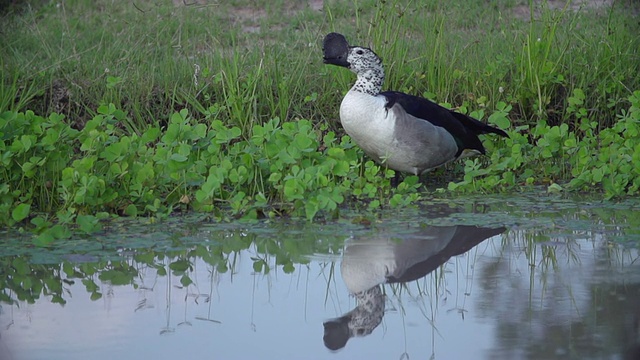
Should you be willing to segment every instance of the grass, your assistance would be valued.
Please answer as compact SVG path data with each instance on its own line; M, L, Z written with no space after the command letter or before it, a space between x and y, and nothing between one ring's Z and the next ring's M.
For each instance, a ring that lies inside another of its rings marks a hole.
M3 17L3 71L14 76L3 80L2 109L22 110L31 109L44 116L53 111L65 113L71 121L87 121L101 104L114 103L130 115L137 128L163 121L174 111L187 106L202 113L207 104L230 102L226 119L243 123L253 119L262 122L277 116L283 119L307 118L317 120L335 119L335 105L353 78L349 74L322 66L320 43L323 35L333 30L345 33L352 42L372 46L386 61L388 76L387 87L425 95L456 106L466 103L471 107L491 106L502 100L516 105L518 119L524 123L543 117L562 123L567 96L575 87L585 91L595 117L605 126L610 125L632 91L638 88L638 24L631 15L633 3L617 2L613 8L575 10L568 6L557 10L514 1L495 1L488 7L478 3L391 1L326 2L323 12L311 10L305 3L287 1L258 3L238 1L221 4L174 6L169 2L140 1L126 5L107 1L91 2L80 0L46 4L21 10L19 17L7 12ZM56 83L68 96L55 96ZM530 18L515 11L524 8L533 14ZM197 85L194 80L196 65L200 69ZM314 102L300 101L316 93Z
M330 31L343 32L352 43L370 46L384 59L388 74L385 88L419 94L509 130L511 139L484 143L492 157L457 163L430 175L442 189L448 172L459 180L448 185L449 191L476 191L516 190L523 186L546 184L554 191L598 189L608 197L636 194L640 185L640 146L635 124L640 120L640 77L640 25L633 14L639 11L633 1L615 1L612 7L594 8L567 3L502 0L480 3L461 1L325 1L322 12L312 9L307 2L235 0L218 4L196 1L179 4L146 0L126 4L106 0L72 1L3 6L1 13L0 133L1 137L0 210L9 226L29 220L45 234L54 224L69 223L91 232L107 214L163 216L181 210L212 211L225 218L219 207L231 208L234 215L298 214L313 219L318 213L332 213L353 198L366 208L405 204L420 198L417 180L410 177L399 190L390 189L385 179L393 174L371 164L342 132L337 120L338 103L353 81L352 73L322 64L321 38ZM54 237L67 236L63 226Z

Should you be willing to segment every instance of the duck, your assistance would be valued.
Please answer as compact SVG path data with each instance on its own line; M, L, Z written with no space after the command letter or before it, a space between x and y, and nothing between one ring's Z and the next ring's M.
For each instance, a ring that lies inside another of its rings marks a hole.
M496 134L502 137L509 137L506 132L466 115L446 108L424 98L397 91L382 91L385 75L382 59L371 49L367 47L350 45L343 34L332 32L325 36L323 43L323 63L346 68L355 73L357 78L354 84L342 100L339 111L340 121L345 131L358 146L371 158L378 163L396 172L396 180L399 172L418 176L452 161L471 156L487 154L478 134Z

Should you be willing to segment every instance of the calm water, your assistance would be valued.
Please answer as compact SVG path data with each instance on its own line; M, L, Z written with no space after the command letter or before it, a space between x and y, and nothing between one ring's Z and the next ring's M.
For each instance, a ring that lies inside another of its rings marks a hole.
M222 224L200 219L173 219L161 224L146 225L142 221L114 224L93 238L75 239L49 249L32 249L21 237L3 233L0 253L0 359L494 359L637 359L640 347L640 265L638 249L640 237L640 202L574 201L537 195L436 201L418 209L384 212L378 217L363 218L356 211L343 214L343 220L317 224L292 221Z

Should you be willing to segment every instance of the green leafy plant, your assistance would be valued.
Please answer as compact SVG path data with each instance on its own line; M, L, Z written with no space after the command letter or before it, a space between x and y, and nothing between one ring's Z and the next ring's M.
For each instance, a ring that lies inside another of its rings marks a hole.
M419 94L509 131L510 139L483 138L488 156L458 162L423 177L442 190L444 172L451 175L450 191L478 192L513 191L541 184L554 191L600 191L607 197L638 194L638 161L637 136L639 74L637 21L616 3L606 12L568 7L556 9L530 1L528 15L519 19L511 1L488 6L456 0L446 3L364 0L326 4L324 15L302 7L282 18L286 3L271 4L259 18L230 21L228 15L247 4L233 1L215 7L151 6L141 11L131 4L108 10L80 1L30 9L1 19L7 27L16 27L1 41L0 112L0 220L2 226L33 229L38 245L99 230L109 217L126 216L162 219L178 212L199 211L220 219L296 216L311 219L339 216L343 207L367 210L418 203L424 191L418 178L409 176L395 190L388 185L394 173L368 160L338 125L339 102L353 80L352 75L321 64L320 38L329 31L340 31L355 43L373 47L386 60L388 88ZM224 25L211 28L211 21Z
M491 156L491 165L482 168L477 159L465 161L465 174L463 182L449 183L449 190L488 191L495 187L509 189L537 184L545 184L566 183L566 190L591 191L595 190L603 191L605 198L638 194L640 182L640 173L637 169L640 164L640 91L636 91L628 98L629 108L621 111L615 124L611 127L595 133L595 123L584 117L582 105L583 93L578 89L570 99L573 106L567 109L569 113L581 119L580 126L573 130L566 124L552 126L541 120L534 128L521 127L509 133L510 138L504 140L505 147L494 149ZM497 113L493 120L501 118L504 114Z

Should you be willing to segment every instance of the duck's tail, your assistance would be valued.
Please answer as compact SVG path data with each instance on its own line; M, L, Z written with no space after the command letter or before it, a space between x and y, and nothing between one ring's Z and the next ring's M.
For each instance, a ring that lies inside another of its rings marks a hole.
M493 133L499 135L503 137L510 137L505 131L484 123L478 120L466 115L452 111L450 112L466 127L471 130L476 134L484 134Z

